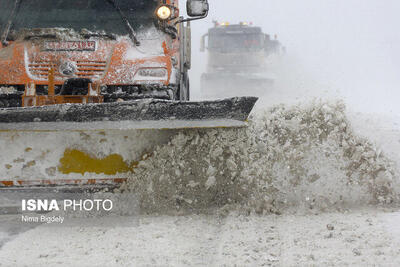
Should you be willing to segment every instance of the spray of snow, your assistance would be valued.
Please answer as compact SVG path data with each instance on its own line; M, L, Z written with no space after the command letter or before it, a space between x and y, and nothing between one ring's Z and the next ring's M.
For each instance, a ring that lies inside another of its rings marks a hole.
M307 105L283 106L276 106L267 111L259 112L251 118L248 128L240 129L190 130L178 133L168 144L159 147L140 164L134 176L121 189L136 193L139 198L141 210L149 213L204 211L210 208L244 208L247 212L268 213L280 213L288 208L299 207L322 210L368 204L390 203L398 199L399 188L394 164L389 160L367 140L355 135L345 115L345 105L341 102L316 102Z

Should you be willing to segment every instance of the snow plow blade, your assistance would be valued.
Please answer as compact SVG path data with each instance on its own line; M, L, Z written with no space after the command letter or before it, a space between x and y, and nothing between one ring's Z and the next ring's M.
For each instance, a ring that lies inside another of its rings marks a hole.
M257 99L253 97L241 97L214 101L186 102L155 100L145 100L114 103L94 104L74 104L8 109L0 109L0 148L0 184L0 191L30 190L59 191L76 191L118 187L130 177L134 177L136 168L152 154L156 147L167 144L172 138L181 131L218 128L243 127Z
M44 130L48 131L67 130L94 130L117 129L173 129L196 128L235 127L243 127L257 99L256 97L236 97L234 98L212 101L187 102L160 100L155 99L96 104L69 104L33 107L0 109L0 130Z

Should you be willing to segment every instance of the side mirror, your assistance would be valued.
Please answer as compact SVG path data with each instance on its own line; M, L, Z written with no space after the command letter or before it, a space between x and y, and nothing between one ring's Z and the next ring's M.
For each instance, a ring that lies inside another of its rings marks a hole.
M201 17L206 16L209 10L209 5L207 0L187 0L187 12L188 16L193 17Z

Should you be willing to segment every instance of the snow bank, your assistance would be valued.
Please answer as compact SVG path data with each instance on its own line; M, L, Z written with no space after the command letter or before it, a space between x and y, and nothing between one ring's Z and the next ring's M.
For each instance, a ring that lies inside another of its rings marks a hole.
M290 207L321 210L367 204L390 203L398 199L398 183L394 164L389 160L367 140L355 135L345 115L345 105L340 102L314 102L306 105L284 106L276 106L267 111L261 111L254 115L246 129L187 130L174 136L168 144L158 147L151 155L147 155L140 164L135 174L120 190L134 192L139 196L141 211L147 213L159 212L163 213L176 212L204 211L210 208L221 208L228 209L240 207L249 212L266 213L280 213Z

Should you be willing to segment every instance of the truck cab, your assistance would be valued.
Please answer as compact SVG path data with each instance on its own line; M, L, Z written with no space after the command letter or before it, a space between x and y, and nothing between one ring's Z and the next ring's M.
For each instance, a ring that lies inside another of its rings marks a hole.
M171 100L189 100L188 71L190 64L190 19L185 19L180 15L179 0L56 0L0 0L0 108L27 106L36 106L69 103L97 103L122 101L147 98L153 98ZM208 2L203 0L188 0L187 4L192 16L196 19L206 16L208 11Z

